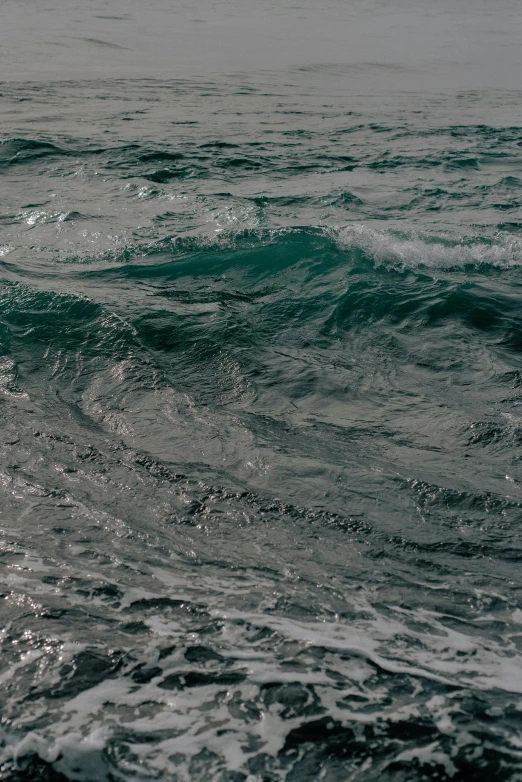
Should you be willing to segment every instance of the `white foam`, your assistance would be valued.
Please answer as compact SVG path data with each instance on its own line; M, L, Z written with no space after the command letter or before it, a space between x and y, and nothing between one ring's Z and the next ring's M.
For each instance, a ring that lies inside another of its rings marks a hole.
M336 239L343 248L361 249L378 265L385 265L402 268L416 268L420 266L442 269L484 264L505 268L520 266L522 262L522 237L506 232L497 232L492 238L437 236L432 236L414 231L403 233L398 231L378 230L357 222L340 230Z
M401 762L411 763L413 760L417 760L421 765L442 766L449 777L454 776L458 770L451 760L448 755L440 750L438 740L426 746L403 751L394 758L394 763Z
M12 359L6 356L0 357L0 392L2 395L28 399L28 395L19 388L16 382L16 364Z
M298 622L287 617L247 614L237 611L214 614L229 622L248 622L259 627L268 627L286 638L314 647L321 647L367 661L386 671L447 684L460 684L483 690L495 688L514 694L522 694L522 658L512 651L508 654L503 646L490 640L479 639L450 628L445 621L449 617L430 611L411 611L394 607L393 611L405 618L428 621L433 631L428 633L412 631L405 623L374 614L373 620L360 627L333 622ZM413 644L405 657L393 639L405 636L421 642L418 649ZM249 671L251 681L267 682L267 672L252 662ZM271 670L272 681L279 680L279 675Z
M246 773L249 760L260 753L277 759L290 732L318 716L290 715L283 702L263 700L263 685L291 686L297 682L312 692L332 722L354 729L363 742L365 725L423 719L427 709L439 732L462 747L476 743L457 721L463 688L482 691L495 689L514 694L522 693L521 659L516 647L519 626L511 627L507 604L503 638L494 638L476 621L471 625L446 613L388 605L385 612L374 606L368 596L356 591L349 600L354 616L348 621L307 621L276 614L276 608L255 611L235 609L233 598L258 585L264 576L253 574L255 581L168 570L158 567L153 568L155 591L129 586L118 610L122 611L136 600L162 597L204 600L217 632L207 641L159 605L153 615L143 618L150 631L141 645L137 641L119 673L65 699L34 701L25 708L24 722L16 718L0 752L0 762L23 764L25 756L36 755L75 782L109 779L105 758L108 747L119 742L121 730L130 755L119 757L121 778L149 779L162 774L188 782L195 778L190 763L203 751L207 751L208 778L218 778L224 767ZM184 650L202 642L217 648L229 666L247 677L229 686L210 679L199 686L182 689L162 687L164 676L182 676L189 667ZM48 663L39 667L39 685L56 686L64 663L71 663L81 647L64 638L46 652ZM449 776L453 773L452 758L440 741L409 750L406 746L396 760L444 767ZM409 676L417 688L406 702L389 697L386 681L375 682L375 668ZM139 684L130 675L137 663L162 669L147 682ZM36 717L45 702L47 724L39 731L30 730ZM29 657L12 662L11 676L24 675ZM447 682L459 688L433 695L433 682ZM172 652L160 659L158 648L165 638L176 645ZM269 643L256 645L259 628L273 631ZM300 666L297 670L287 664L297 652ZM267 576L262 583L267 593L274 585ZM521 620L515 611L514 623ZM484 622L495 618L483 615Z

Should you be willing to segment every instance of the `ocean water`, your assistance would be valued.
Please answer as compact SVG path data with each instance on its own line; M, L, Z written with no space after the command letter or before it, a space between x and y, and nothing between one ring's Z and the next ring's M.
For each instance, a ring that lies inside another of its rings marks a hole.
M328 1L148 3L4 0L0 5L0 577L0 779L6 782L109 782L163 780L178 782L382 782L522 780L522 56L518 2Z

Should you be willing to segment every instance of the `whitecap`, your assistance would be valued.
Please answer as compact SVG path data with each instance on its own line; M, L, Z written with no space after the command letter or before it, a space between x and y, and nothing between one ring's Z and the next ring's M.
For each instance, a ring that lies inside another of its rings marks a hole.
M404 268L426 267L444 269L484 264L504 268L520 266L522 262L522 237L506 232L498 232L492 238L472 237L459 237L440 235L435 236L414 231L404 232L375 229L365 224L355 223L340 230L337 236L338 244L344 249L360 249L373 260L376 265Z

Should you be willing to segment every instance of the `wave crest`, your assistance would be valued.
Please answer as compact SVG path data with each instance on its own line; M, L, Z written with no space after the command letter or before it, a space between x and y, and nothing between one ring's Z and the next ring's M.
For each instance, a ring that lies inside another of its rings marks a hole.
M490 265L503 268L520 266L522 262L522 237L506 232L497 232L492 238L458 238L440 235L432 236L415 232L381 231L364 224L357 223L342 229L338 232L338 243L344 248L362 250L375 264L404 268L415 268L423 266L431 268L450 268L481 265Z

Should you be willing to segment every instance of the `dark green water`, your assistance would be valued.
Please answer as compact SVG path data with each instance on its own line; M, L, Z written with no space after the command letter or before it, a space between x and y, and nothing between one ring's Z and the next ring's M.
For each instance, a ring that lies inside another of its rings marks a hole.
M208 77L6 81L1 85L0 344L0 524L2 595L0 779L93 782L152 780L243 782L470 780L522 780L522 466L522 171L522 92L501 85L412 89L415 68L406 62L307 65Z

